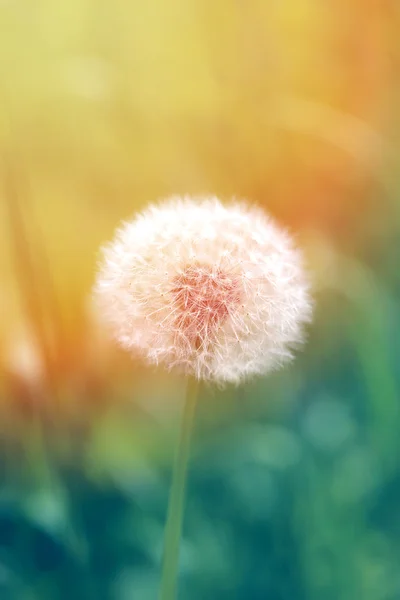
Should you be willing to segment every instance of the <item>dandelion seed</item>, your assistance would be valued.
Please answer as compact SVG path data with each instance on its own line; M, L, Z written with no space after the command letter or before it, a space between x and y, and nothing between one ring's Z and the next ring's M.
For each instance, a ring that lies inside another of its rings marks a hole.
M113 242L103 249L103 257L94 291L96 303L119 343L128 350L143 357L150 363L163 364L168 368L176 368L189 375L219 383L230 382L237 383L249 376L268 373L290 359L293 349L304 340L304 326L311 320L312 308L308 279L304 269L300 251L295 248L289 236L262 211L243 202L232 202L225 205L216 198L173 197L152 206L119 229Z

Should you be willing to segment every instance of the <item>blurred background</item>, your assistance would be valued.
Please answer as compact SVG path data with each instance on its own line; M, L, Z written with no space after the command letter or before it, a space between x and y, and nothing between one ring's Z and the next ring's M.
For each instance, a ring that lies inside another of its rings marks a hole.
M90 295L100 244L111 237L119 222L156 199L172 193L214 193L222 198L245 197L265 208L294 233L306 253L314 281L317 314L306 346L292 365L273 376L227 390L202 389L193 448L181 556L179 600L400 600L400 406L400 238L399 161L400 8L395 0L270 0L155 0L148 2L73 0L0 0L0 596L2 600L153 600L158 594L164 520L184 386L178 378L133 362L108 340L91 308Z

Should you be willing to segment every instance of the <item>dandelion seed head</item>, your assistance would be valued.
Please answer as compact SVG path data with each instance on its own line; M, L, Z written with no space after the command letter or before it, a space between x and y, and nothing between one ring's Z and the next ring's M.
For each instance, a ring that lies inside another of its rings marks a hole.
M260 209L236 201L224 204L214 197L200 198L172 197L162 202L151 206L117 230L114 240L103 248L102 258L94 290L94 297L99 310L119 343L134 354L143 356L149 363L163 364L199 378L220 383L230 382L237 383L252 375L268 373L288 361L293 351L304 340L304 326L311 320L312 308L308 279L299 250L295 248L288 234Z

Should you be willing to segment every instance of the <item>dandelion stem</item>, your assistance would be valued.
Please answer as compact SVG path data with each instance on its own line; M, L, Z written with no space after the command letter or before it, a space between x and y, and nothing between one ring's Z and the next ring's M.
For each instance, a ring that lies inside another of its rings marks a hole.
M165 539L161 587L159 600L175 600L176 594L179 559L179 550L183 517L187 469L189 458L191 437L193 428L199 383L195 378L188 378L186 397L183 412L179 440L176 452L168 509L167 519L165 531Z

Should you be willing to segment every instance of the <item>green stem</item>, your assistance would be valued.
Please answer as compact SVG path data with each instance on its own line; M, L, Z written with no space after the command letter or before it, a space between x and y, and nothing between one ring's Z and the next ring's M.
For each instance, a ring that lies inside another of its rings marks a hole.
M186 397L181 424L179 441L176 453L170 494L165 532L165 539L161 586L159 600L175 600L176 596L179 556L179 550L182 526L185 495L187 469L189 458L191 437L193 428L198 392L198 380L190 378L187 385Z

